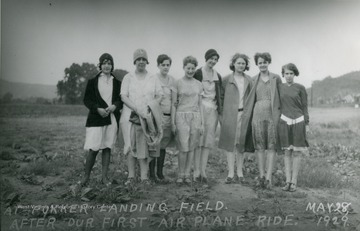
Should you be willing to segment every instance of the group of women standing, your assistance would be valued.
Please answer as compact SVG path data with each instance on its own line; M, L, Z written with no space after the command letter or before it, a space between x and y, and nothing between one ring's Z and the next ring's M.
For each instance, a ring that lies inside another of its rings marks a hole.
M97 152L102 149L103 163L102 181L106 184L110 184L107 175L110 151L113 147L119 122L119 112L122 108L120 123L124 139L124 152L127 156L128 178L125 184L135 183L135 164L137 159L140 166L140 178L142 183L149 184L153 181L164 181L163 169L166 149L173 138L175 138L178 150L178 177L175 183L207 182L206 170L209 154L216 147L215 134L219 122L221 127L218 147L226 151L228 167L228 175L224 183L244 182L243 165L245 152L257 152L259 173L257 185L263 188L270 188L273 167L276 154L284 152L286 183L282 190L295 192L301 157L307 150L306 132L309 121L306 90L302 85L294 83L294 77L300 74L294 63L282 66L282 75L287 82L282 84L281 77L268 71L268 67L271 62L270 53L256 53L254 57L260 73L252 78L245 73L249 68L249 57L244 54L236 53L232 58L229 66L232 73L223 78L214 68L220 57L216 50L210 48L205 54L205 65L197 70L198 60L190 55L183 59L184 76L177 80L168 74L172 61L168 55L159 55L156 62L160 72L151 76L147 71L148 57L145 50L139 49L134 52L135 71L128 73L121 83L110 74L114 67L113 58L108 54L103 54L99 60L100 73L88 82L84 102L89 109L89 113L86 131L85 149L89 150L84 177L80 184L87 184ZM191 178L191 168L193 164L193 174Z

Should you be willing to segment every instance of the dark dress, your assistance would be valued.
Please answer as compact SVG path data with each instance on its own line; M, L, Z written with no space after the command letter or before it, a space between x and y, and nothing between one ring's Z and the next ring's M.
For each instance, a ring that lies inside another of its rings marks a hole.
M256 90L256 100L253 113L252 125L253 135L253 139L254 145L256 150L276 150L276 138L275 127L274 122L272 118L271 95L271 87L270 80L264 82L260 77Z
M281 114L286 117L290 119L297 119L303 117L304 119L303 121L293 124L288 124L284 119L280 119L278 127L278 131L280 139L280 144L283 149L294 149L308 147L308 143L306 139L306 130L305 126L309 123L309 117L307 103L307 95L305 87L299 84L295 83L289 85L285 83L279 86L279 90L281 103Z

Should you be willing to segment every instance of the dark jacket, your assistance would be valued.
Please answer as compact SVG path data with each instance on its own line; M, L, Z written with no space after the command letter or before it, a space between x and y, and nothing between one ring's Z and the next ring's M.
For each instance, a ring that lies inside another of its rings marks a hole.
M223 78L222 83L222 91L221 100L223 107L222 115L222 119L219 142L219 148L223 149L231 153L234 149L235 142L238 143L240 142L235 140L237 125L236 127L239 103L239 93L244 92L243 102L243 106L244 110L248 111L248 108L245 107L248 98L253 85L253 82L250 76L246 75L245 74L244 89L238 89L234 77L233 73ZM241 134L246 134L247 142L242 142L237 148L241 153L245 151L250 152L254 151L253 143L252 142L251 123L241 123Z
M214 80L215 84L215 89L216 93L215 98L217 106L218 113L221 114L222 110L221 93L222 95L222 81L221 77L219 73L217 73L218 79L219 80ZM203 78L202 72L201 68L199 69L197 69L194 75L194 78L201 82L202 82Z
M107 105L107 104L102 98L98 89L98 80L101 73L100 71L93 79L88 80L83 101L85 105L89 110L89 111L86 123L86 127L96 127L110 125L111 121L110 115L104 118L100 116L100 115L97 111L98 108L106 108L111 105ZM120 111L122 108L123 104L121 100L120 95L121 82L114 77L113 81L112 104L116 105L116 110L113 112L117 122L117 126L119 127Z

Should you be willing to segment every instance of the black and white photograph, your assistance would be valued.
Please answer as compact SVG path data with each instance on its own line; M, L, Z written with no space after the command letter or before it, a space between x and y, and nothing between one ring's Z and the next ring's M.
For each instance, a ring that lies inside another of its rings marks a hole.
M32 0L1 0L0 145L1 231L52 231L151 230L202 231L269 230L360 231L360 0L354 0L143 0Z

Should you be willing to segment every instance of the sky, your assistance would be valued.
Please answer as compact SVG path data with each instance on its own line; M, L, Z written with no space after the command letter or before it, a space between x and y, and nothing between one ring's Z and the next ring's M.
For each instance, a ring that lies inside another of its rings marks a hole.
M183 77L182 61L185 56L192 55L198 59L200 68L205 62L204 53L211 48L216 49L221 56L215 68L223 77L230 73L229 65L232 55L239 52L250 56L250 70L246 72L250 77L259 73L253 59L255 52L269 52L273 58L268 70L281 75L281 65L291 62L297 65L300 72L297 82L309 87L314 80L320 80L328 76L337 77L352 71L360 71L360 0L307 0L303 1L291 0L175 0L131 0L127 1L117 0L90 1L80 0L1 0L1 78L13 82L35 83L55 85L64 78L64 70L73 63L81 64L85 62L97 64L101 53L108 52L114 57L115 69L134 70L133 53L138 47L147 50L150 63L147 68L149 72L154 74L158 71L156 59L159 54L168 54L173 60L170 74L177 78Z

